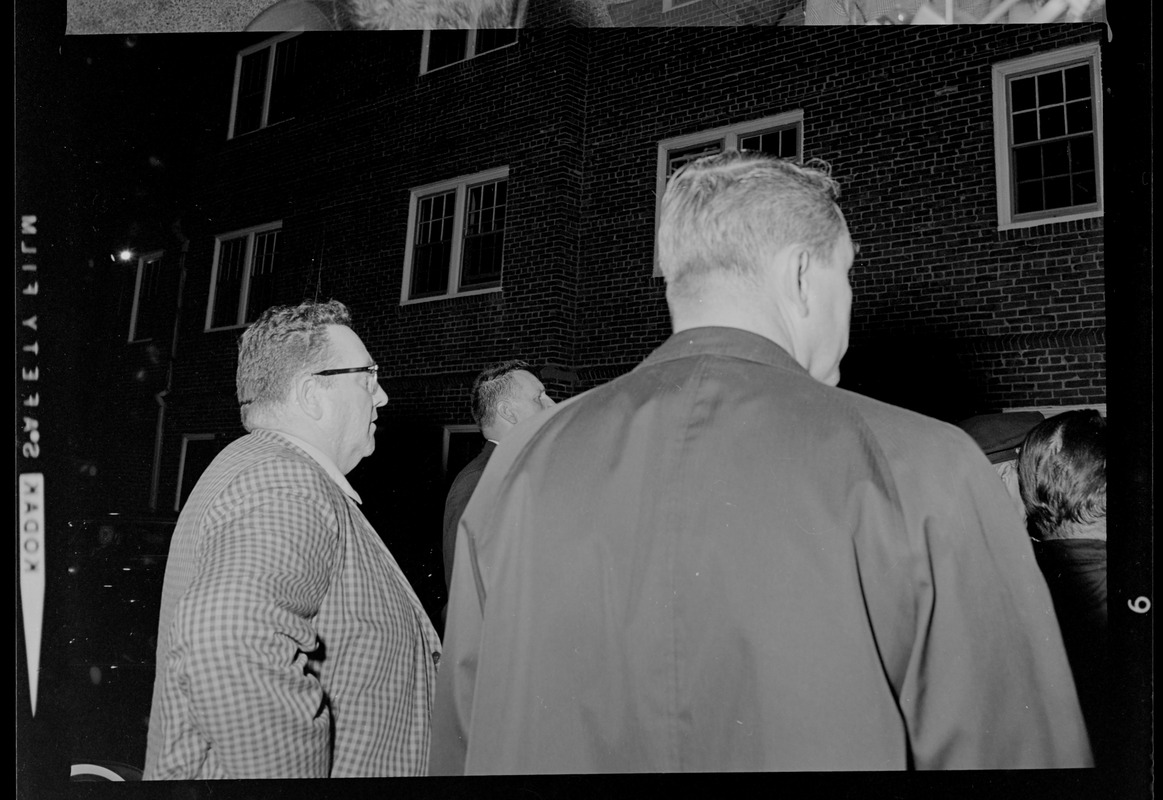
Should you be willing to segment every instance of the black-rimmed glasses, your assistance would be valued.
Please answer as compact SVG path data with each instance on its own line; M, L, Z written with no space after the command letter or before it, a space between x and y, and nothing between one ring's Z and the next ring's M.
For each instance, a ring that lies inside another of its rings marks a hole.
M369 374L371 378L366 387L371 394L375 395L378 387L378 365L374 364L366 366L329 369L316 372L311 374L317 376L329 376L365 372Z
M378 365L374 364L369 366L329 369L312 373L312 375L323 376L363 372L369 372L373 379L378 380Z

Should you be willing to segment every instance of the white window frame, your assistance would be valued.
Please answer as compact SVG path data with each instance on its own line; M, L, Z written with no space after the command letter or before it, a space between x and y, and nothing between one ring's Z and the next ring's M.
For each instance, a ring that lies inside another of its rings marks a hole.
M699 0L662 0L662 9L663 13L669 12L681 8L692 5L701 1Z
M188 444L192 441L213 441L217 436L212 433L184 433L182 436L179 459L179 463L174 500L174 512L181 512L181 497L187 456Z
M1103 95L1101 75L1100 46L1097 41L994 64L992 70L994 146L998 223L998 230L1018 229L1103 216L1105 205L1104 196ZM1093 78L1093 94L1096 146L1096 186L1097 208L1078 211L1067 209L1038 212L1039 216L1014 219L1011 189L1009 111L1007 86L1009 78L1024 73L1046 70L1083 60L1089 62Z
M132 343L150 341L152 338L137 338L138 317L141 304L141 290L145 265L163 260L164 252L160 250L141 255L137 261L136 275L129 331L127 342Z
M467 188L473 185L510 178L508 165L469 175L414 188L410 192L403 278L400 297L400 305L405 305L442 300L452 297L461 297L498 292L502 291L502 286L463 290L459 288L462 264L462 248L465 217ZM430 195L455 190L455 201L448 285L445 293L424 298L409 298L413 260L413 248L419 200ZM509 229L509 214L506 210L506 234ZM503 272L504 255L502 250L502 276ZM507 187L507 198L512 196Z
M249 297L250 281L253 270L254 242L255 235L275 230L282 231L282 220L237 230L215 236L215 241L204 332L228 330L246 326L245 313ZM221 248L224 241L242 237L247 236L245 255L245 269L240 290L239 305L235 316L236 324L217 327L212 327L216 300L217 282L217 273L219 268Z
M480 426L473 424L447 424L442 426L442 454L441 458L442 472L442 476L447 477L451 438L454 433L480 433Z
M476 52L476 46L477 28L468 28L467 33L467 40L464 58L429 70L428 63L431 31L426 28L423 32L420 66L420 74L424 75L459 64L485 54ZM499 51L516 44L520 36L519 30L513 41L485 52L490 53Z
M657 145L655 226L653 268L653 277L661 277L658 260L657 237L661 214L661 205L667 182L667 153L671 150L689 147L722 139L724 149L737 149L739 138L767 129L795 125L797 132L797 152L803 160L803 109L796 109L783 113L661 140Z
M268 117L275 63L275 46L281 42L300 35L300 31L292 31L278 35L252 46L239 51L236 57L236 62L227 140L235 138L235 127L242 63L244 57L266 48L271 49L272 53L268 60L266 81L261 122L258 128L238 135L242 136L262 130L268 127Z

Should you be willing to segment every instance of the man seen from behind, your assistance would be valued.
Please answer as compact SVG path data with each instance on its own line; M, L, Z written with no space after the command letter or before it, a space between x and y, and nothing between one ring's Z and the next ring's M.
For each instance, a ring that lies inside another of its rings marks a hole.
M1003 486L972 439L951 425L835 387L848 341L855 248L837 201L837 183L820 168L731 151L689 164L670 179L662 205L658 247L674 334L632 372L539 414L500 443L460 521L442 664L433 708L432 773L573 773L646 771L964 769L1089 767L1092 758L1049 593Z

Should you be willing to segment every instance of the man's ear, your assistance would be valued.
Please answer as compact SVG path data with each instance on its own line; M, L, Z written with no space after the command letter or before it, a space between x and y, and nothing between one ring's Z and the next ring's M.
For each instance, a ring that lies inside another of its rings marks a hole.
M306 375L296 381L293 388L293 399L296 404L307 416L316 421L322 418L325 406L325 399L323 394L324 388L314 376Z
M807 317L810 312L810 285L814 277L811 271L813 266L810 252L804 247L798 245L791 248L787 254L788 262L785 266L785 277L787 281L789 290L788 296L792 301L793 307L801 317Z
M498 416L504 419L512 425L516 425L518 421L516 413L511 402L507 400L503 400L498 403L496 412Z

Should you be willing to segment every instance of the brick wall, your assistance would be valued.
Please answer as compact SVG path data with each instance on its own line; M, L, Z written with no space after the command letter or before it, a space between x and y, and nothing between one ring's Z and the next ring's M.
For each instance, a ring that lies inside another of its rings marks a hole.
M800 25L804 23L804 0L694 0L690 2L674 0L674 7L664 12L664 0L621 0L609 4L609 14L613 25L621 27L706 26L747 26Z
M203 332L215 234L282 219L279 302L336 297L353 308L355 327L380 365L391 403L381 410L377 451L350 476L375 524L430 607L443 602L437 535L445 485L440 463L441 425L470 423L468 389L477 370L491 361L513 357L548 366L546 386L559 401L631 369L670 334L662 280L652 276L656 157L659 140L798 109L804 113L804 156L826 158L843 188L841 203L861 252L851 276L855 295L851 348L842 366L843 386L952 420L994 408L1105 402L1105 316L1101 219L998 233L994 200L990 64L1000 60L1097 38L1086 26L1003 26L876 29L846 27L528 29L509 47L421 76L419 32L393 36L311 40L305 105L293 121L225 141L233 57L223 54L205 115L220 127L217 151L201 164L183 227L191 242L174 391L169 399L160 496L173 498L182 433L218 433L224 443L241 432L232 391L238 330ZM504 165L510 170L502 292L400 305L410 189Z
M1048 32L1034 27L901 28L852 27L751 30L595 31L589 82L585 230L576 368L594 384L636 363L669 332L660 279L650 278L656 148L658 140L797 109L804 112L804 156L825 158L843 187L841 203L861 252L853 274L852 352L843 367L853 388L951 419L981 410L1019 405L1105 402L1103 355L1105 317L1101 219L1003 232L996 230L990 68L997 61L1095 38L1083 25ZM952 386L927 386L919 378L936 360ZM903 374L895 359L914 356L913 377Z

